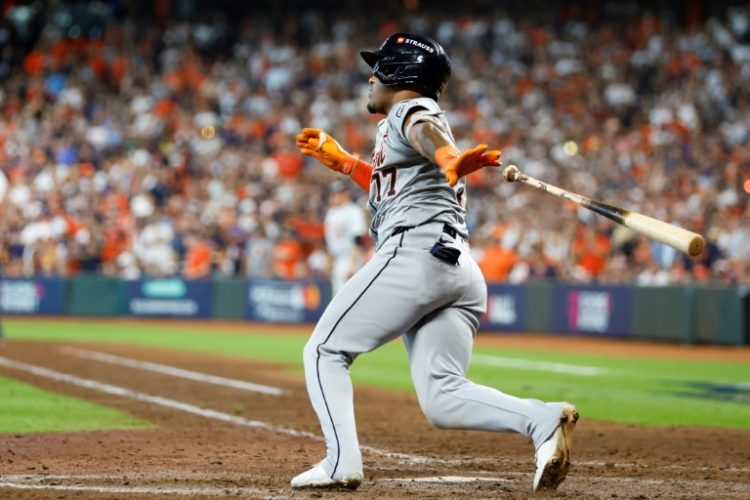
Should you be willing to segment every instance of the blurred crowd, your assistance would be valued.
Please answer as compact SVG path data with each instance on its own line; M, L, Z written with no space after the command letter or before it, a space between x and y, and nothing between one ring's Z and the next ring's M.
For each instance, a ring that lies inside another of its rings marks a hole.
M283 278L328 277L331 268L322 233L329 186L337 175L295 151L294 138L303 126L326 129L350 151L369 156L378 118L366 112L368 70L357 54L360 48L375 48L391 31L404 30L430 34L446 46L453 63L453 75L440 101L461 148L483 143L502 149L504 164L518 164L526 173L576 192L688 228L706 236L706 250L695 259L648 240L568 202L523 185L507 184L499 171L482 171L469 178L469 222L474 252L489 282L522 282L535 279L653 285L694 282L750 283L750 5L730 7L711 17L687 10L679 16L646 10L626 2L609 2L582 10L560 5L542 18L509 16L498 10L469 16L427 15L418 10L391 19L354 15L331 20L315 10L289 15L285 22L249 13L244 19L171 20L156 1L149 21L121 18L92 35L49 23L3 77L0 95L0 272L6 276L59 275L94 272L127 278L178 275L194 279L216 275ZM352 184L352 191L364 210L366 195Z

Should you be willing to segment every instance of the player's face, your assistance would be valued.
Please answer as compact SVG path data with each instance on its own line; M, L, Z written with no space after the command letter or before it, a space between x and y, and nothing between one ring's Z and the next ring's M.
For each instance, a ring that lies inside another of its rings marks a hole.
M367 110L371 113L375 114L380 113L386 113L388 107L389 93L390 89L385 85L382 84L375 76L371 76L368 82L370 85L369 102L368 100Z

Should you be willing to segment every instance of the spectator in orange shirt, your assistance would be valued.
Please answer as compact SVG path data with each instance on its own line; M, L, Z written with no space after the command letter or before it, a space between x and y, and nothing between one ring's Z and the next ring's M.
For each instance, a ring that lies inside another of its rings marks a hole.
M186 239L187 247L188 248L185 260L185 266L183 272L184 277L188 279L197 279L210 277L211 273L211 267L213 256L213 248L207 240L194 234L189 234Z
M302 246L295 234L291 231L285 231L274 247L273 256L273 272L276 277L288 280L292 280L301 278L305 276L305 258Z
M488 283L497 283L507 281L510 272L518 259L516 252L512 249L503 247L492 238L487 238L481 246L481 253L478 262L480 268L485 278Z
M596 279L601 275L605 268L606 258L609 254L610 242L609 236L603 232L595 228L587 226L579 226L578 234L572 244L573 255L576 257L578 270L581 271L586 280L592 278Z

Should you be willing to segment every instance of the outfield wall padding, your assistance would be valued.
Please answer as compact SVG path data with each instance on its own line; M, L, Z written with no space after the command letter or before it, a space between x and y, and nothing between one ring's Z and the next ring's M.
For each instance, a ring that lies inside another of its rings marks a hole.
M212 305L213 317L223 319L241 319L245 318L246 302L247 280L240 278L215 278L212 282L213 290Z
M487 310L484 318L482 318L481 324L488 329L499 331L505 331L518 332L527 330L528 309L527 307L528 297L527 288L511 285L488 285Z
M536 332L553 332L552 319L554 284L546 282L533 282L525 285L527 297L525 305L525 314L527 331Z
M246 290L245 318L250 320L277 323L306 323L318 321L331 297L329 282L322 280L313 280L287 281L271 279L252 279L246 282Z
M36 278L0 278L0 313L9 314L36 315L59 315L65 313L65 302L67 281L61 278L49 277L38 277Z
M633 319L632 324L633 336L640 339L677 341L682 342L691 342L695 334L695 327L692 317L692 302L696 288L689 286L666 286L664 287L637 287L633 289Z
M700 343L740 345L744 343L746 338L745 325L745 310L743 297L736 287L703 286L696 288L693 303L692 316L695 326L695 334L691 341Z
M622 285L579 285L548 282L534 282L522 285L492 284L488 286L487 314L481 320L481 330L496 332L572 334L711 344L750 345L750 287L697 285L657 287L637 287ZM323 280L286 281L269 279L217 278L210 280L185 280L180 278L125 280L93 274L83 274L68 278L13 278L0 276L0 314L63 314L83 316L126 316L130 315L190 318L244 319L263 322L312 323L319 319L330 299L330 284Z
M554 332L583 334L608 337L632 337L632 325L633 316L632 305L633 287L618 285L575 285L561 284L555 286L553 292L552 325Z
M94 316L112 316L127 315L127 282L116 278L97 275L82 274L68 279L68 293L67 312L71 315Z
M212 301L213 289L211 281L203 279L190 280L174 277L170 278L146 279L132 280L127 282L127 306L129 314L136 316L155 317L208 318L212 317Z

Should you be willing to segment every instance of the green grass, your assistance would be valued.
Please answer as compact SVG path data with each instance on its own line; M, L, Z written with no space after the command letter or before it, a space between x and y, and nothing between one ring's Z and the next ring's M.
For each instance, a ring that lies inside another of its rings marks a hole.
M121 412L85 401L48 392L27 384L0 376L0 433L29 433L34 432L126 429L151 427L151 425Z
M574 402L582 415L589 419L649 425L686 425L743 428L750 428L750 363L714 362L589 355L537 350L486 348L475 348L476 359L469 371L469 378L476 382L494 387L514 396L552 401L566 400ZM306 338L300 335L283 335L272 329L248 325L246 333L231 333L213 329L209 326L185 329L165 323L156 327L84 322L67 322L61 323L18 321L5 319L6 333L10 340L16 339L75 342L111 342L225 354L286 364L292 372L302 374L301 355ZM352 367L352 378L357 383L398 390L412 390L405 350L400 342L393 342L373 352L362 355ZM554 372L539 366L516 368L487 364L480 356L511 358L517 362L553 363L600 369L601 373L591 376Z
M576 403L581 413L592 419L651 425L687 425L750 428L750 368L749 364L667 360L640 358L623 358L523 351L482 350L481 353L521 359L562 363L600 368L606 372L596 376L585 376L526 370L522 371L476 364L470 370L469 376L516 395L547 400L568 400Z

